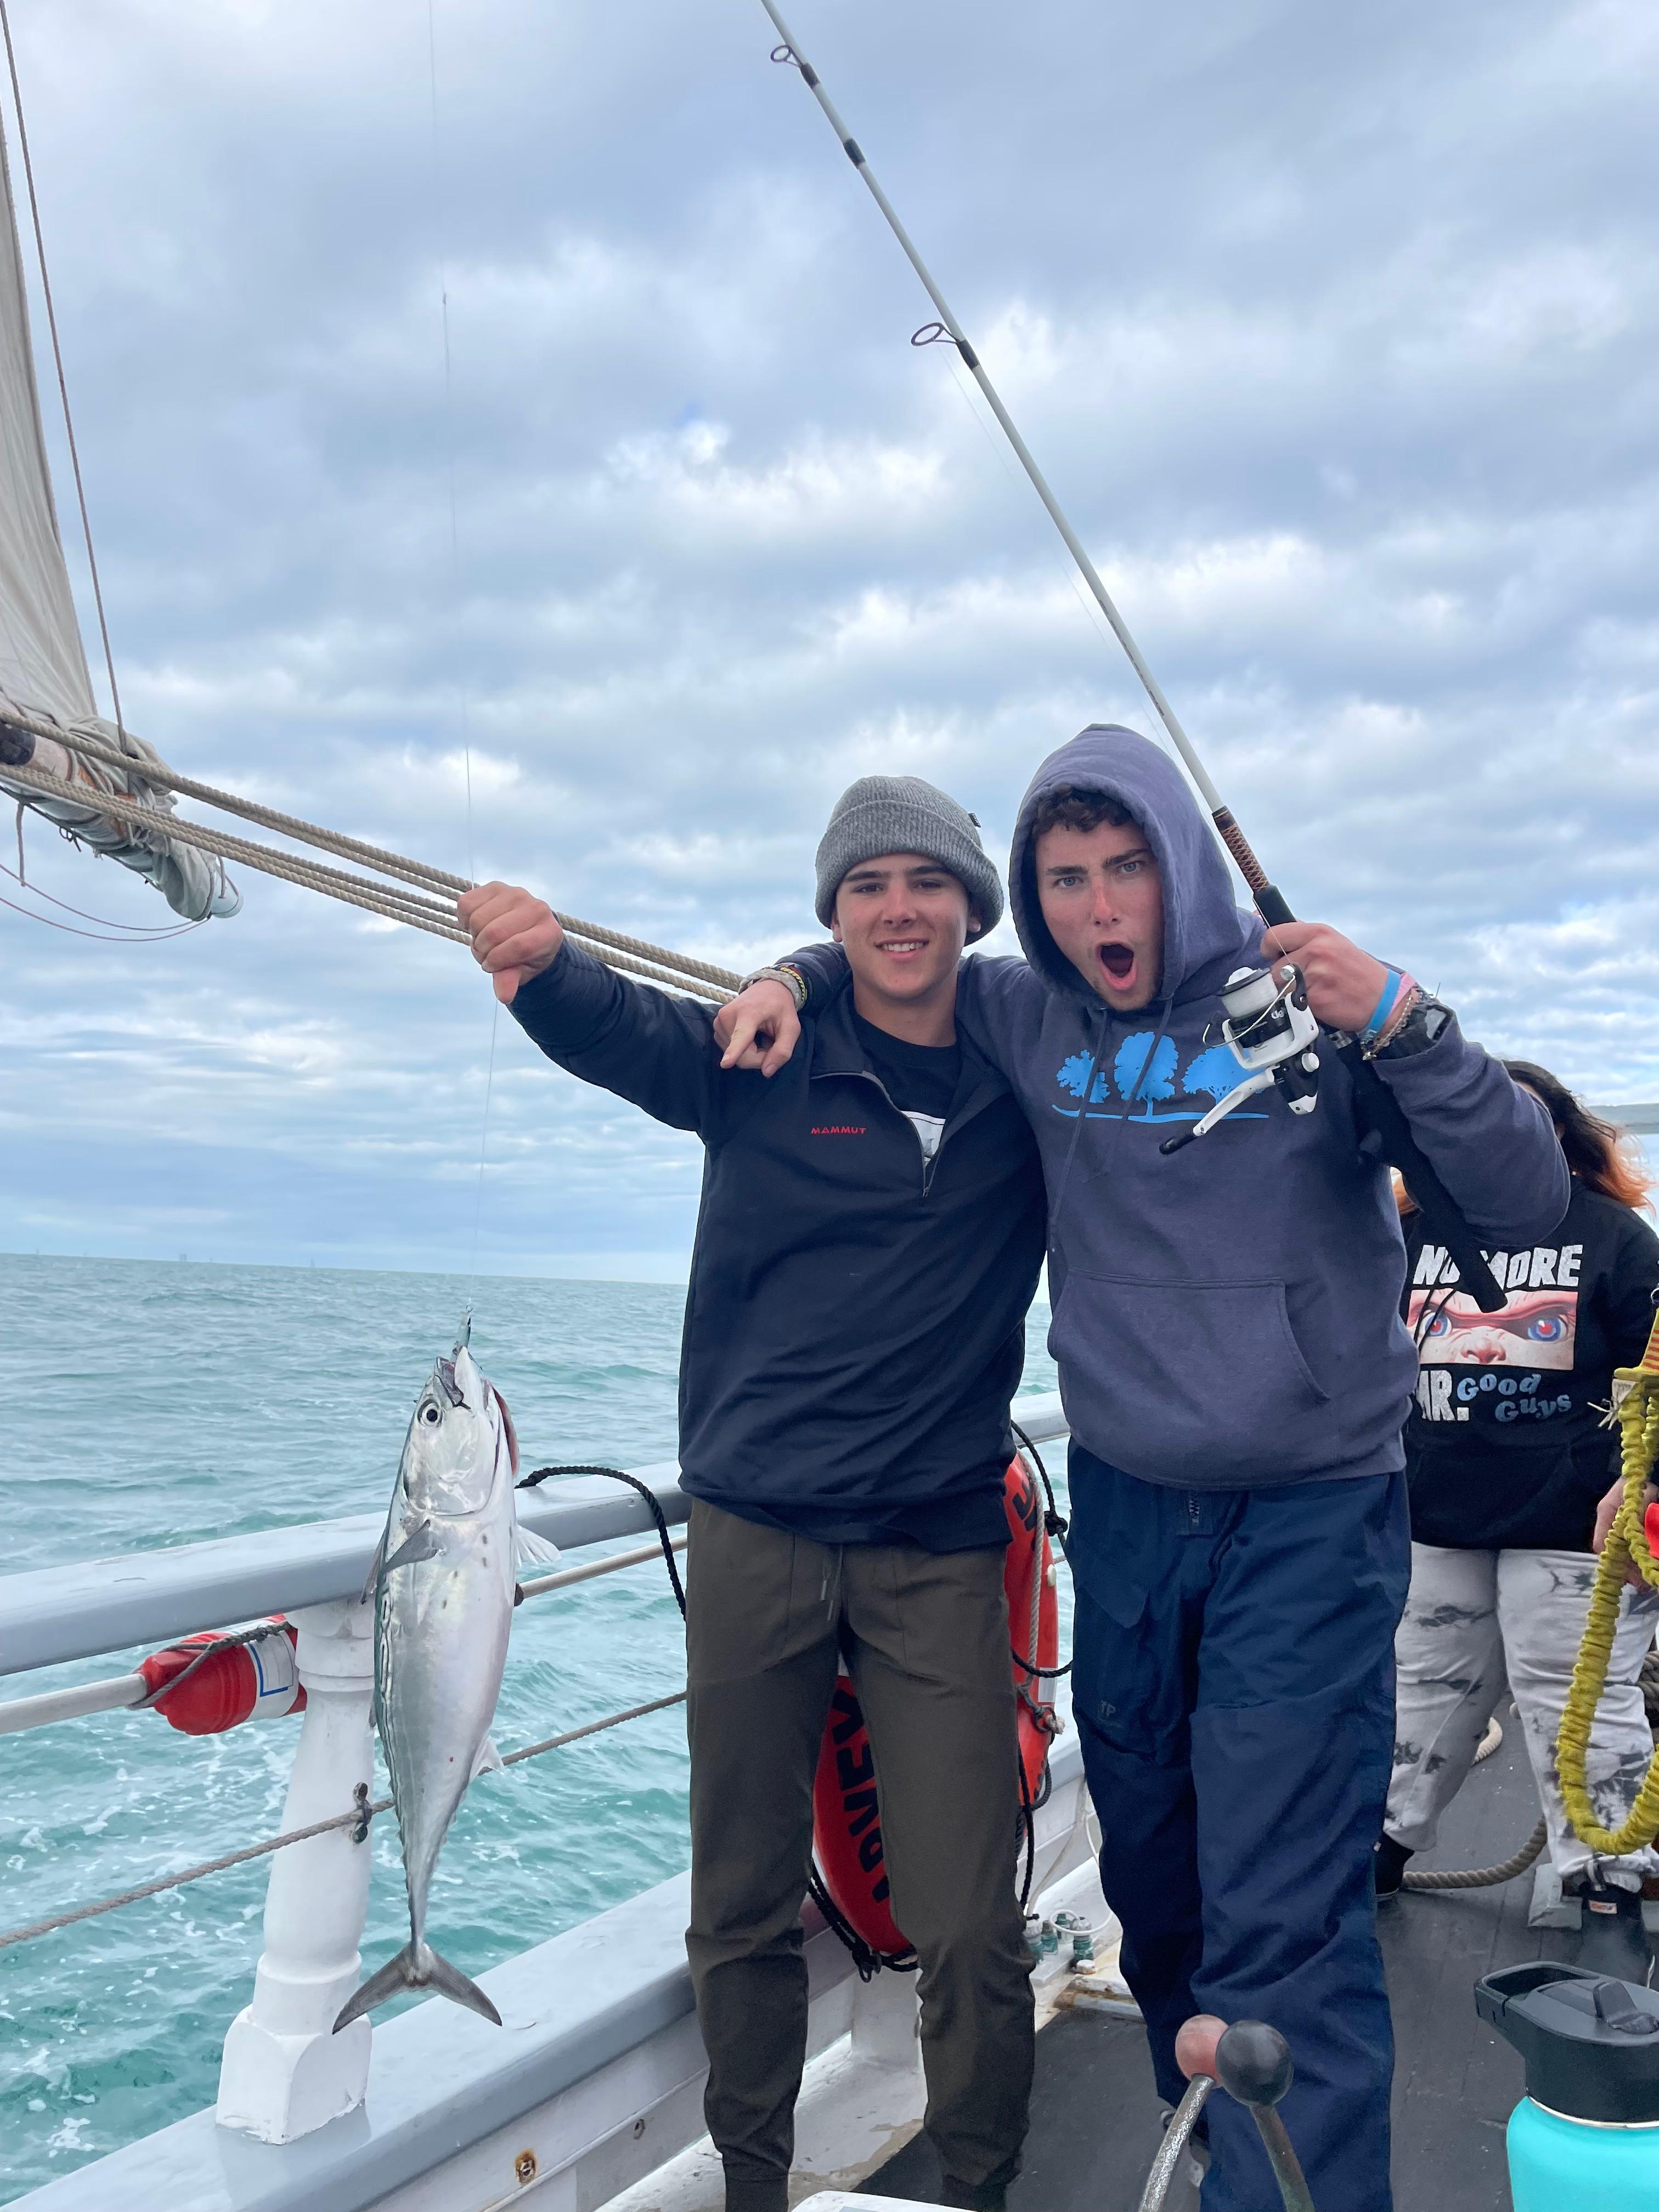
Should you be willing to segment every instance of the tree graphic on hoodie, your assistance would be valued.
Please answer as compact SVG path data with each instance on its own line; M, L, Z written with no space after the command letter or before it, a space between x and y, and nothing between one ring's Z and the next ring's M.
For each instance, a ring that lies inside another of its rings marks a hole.
M1154 1051L1154 1032L1138 1032L1126 1038L1114 1059L1113 1073L1121 1094L1127 1099L1133 1095L1145 1101L1145 1118L1152 1119L1154 1103L1173 1097L1178 1055L1175 1042L1167 1036L1157 1039Z
M1214 1046L1198 1054L1188 1066L1182 1085L1187 1094L1204 1093L1218 1103L1243 1079L1245 1072L1234 1053L1225 1046Z

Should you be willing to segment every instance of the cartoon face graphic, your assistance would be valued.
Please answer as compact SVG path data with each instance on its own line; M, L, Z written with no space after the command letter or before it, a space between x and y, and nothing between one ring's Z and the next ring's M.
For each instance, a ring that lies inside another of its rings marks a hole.
M1502 1312L1484 1315L1467 1294L1415 1287L1411 1292L1407 1320L1423 1364L1504 1364L1570 1370L1574 1364L1577 1291L1545 1288L1511 1292Z

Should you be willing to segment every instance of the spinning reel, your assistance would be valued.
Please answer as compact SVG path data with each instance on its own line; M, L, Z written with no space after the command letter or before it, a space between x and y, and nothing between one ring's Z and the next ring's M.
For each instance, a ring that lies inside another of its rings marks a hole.
M1206 1133L1245 1100L1272 1086L1282 1091L1293 1114L1311 1113L1317 1101L1319 1060L1315 1048L1319 1025L1309 1009L1304 980L1299 969L1288 961L1277 967L1237 969L1221 991L1223 1036L1246 1073L1245 1079L1191 1127L1165 1139L1158 1149L1167 1156Z

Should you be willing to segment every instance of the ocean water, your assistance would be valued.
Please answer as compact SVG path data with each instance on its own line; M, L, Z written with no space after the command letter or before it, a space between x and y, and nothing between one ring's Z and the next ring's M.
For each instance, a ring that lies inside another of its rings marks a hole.
M386 1507L414 1396L465 1304L466 1285L453 1277L0 1255L9 1380L0 1565L6 1572ZM212 2102L224 2030L251 1993L269 1863L255 1863L0 1954L0 2203ZM298 1719L250 1725L218 1738L186 1739L149 1712L94 1717L0 1740L0 1928L22 1924L276 1832ZM688 1859L684 1717L673 1710L479 1782L456 1819L432 1890L432 1940L465 1972L475 1974L681 1869ZM474 1351L511 1405L527 1465L588 1459L627 1467L672 1457L681 1291L671 1286L483 1279L474 1287ZM664 1575L653 1565L529 1604L518 1613L495 1731L503 1751L683 1686L681 1626ZM396 1827L377 1820L366 1963L376 1966L407 1938ZM130 1671L136 1650L0 1682L8 1696ZM1024 1392L1053 1389L1041 1310L1032 1315Z

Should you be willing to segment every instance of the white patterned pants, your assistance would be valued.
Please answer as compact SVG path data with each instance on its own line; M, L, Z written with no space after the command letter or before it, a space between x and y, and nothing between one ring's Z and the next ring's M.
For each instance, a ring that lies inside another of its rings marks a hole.
M1395 1747L1385 1826L1389 1835L1410 1850L1427 1850L1437 1841L1439 1817L1469 1774L1486 1722L1507 1689L1515 1700L1547 1825L1551 1857L1562 1880L1592 1870L1616 1887L1636 1889L1644 1876L1659 1875L1659 1854L1652 1847L1620 1859L1600 1858L1577 1838L1565 1812L1555 1762L1555 1741L1585 1621L1597 1561L1588 1553L1540 1550L1452 1550L1413 1543L1412 1584L1396 1641L1398 1679ZM1595 1721L1587 1765L1590 1799L1602 1826L1613 1830L1626 1818L1654 1751L1637 1676L1659 1625L1659 1593L1625 1589L1606 1687Z

